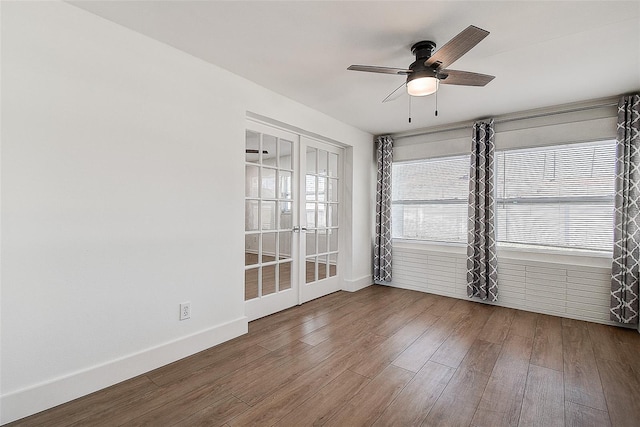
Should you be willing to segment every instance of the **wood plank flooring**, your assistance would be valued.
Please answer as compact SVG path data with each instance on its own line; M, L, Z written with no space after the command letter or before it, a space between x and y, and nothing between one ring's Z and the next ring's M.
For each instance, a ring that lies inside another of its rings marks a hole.
M101 391L10 424L14 426L262 426L531 426L638 426L640 418L640 335L635 331L492 306L469 301L380 286L372 286L355 293L339 292L250 323L248 334Z

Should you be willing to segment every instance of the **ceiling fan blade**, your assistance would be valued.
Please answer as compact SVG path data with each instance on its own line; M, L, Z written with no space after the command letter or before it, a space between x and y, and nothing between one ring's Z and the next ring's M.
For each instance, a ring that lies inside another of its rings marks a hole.
M388 74L405 75L412 73L412 70L406 69L387 67L372 66L362 65L352 65L348 67L348 70L359 71Z
M471 25L464 30L444 45L429 58L425 62L425 66L440 68L445 68L454 62L470 50L486 37L490 32Z
M400 90L406 86L406 83L403 82L401 85L392 92L385 98L383 99L382 103L389 102L390 102L399 98L405 92Z
M455 70L445 69L438 72L441 84L472 86L484 86L494 79L495 76L471 72Z

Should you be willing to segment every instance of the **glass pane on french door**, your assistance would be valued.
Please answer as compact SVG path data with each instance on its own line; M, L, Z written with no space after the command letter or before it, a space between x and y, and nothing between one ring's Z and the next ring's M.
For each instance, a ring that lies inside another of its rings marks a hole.
M244 298L246 302L246 315L252 320L292 306L298 303L299 299L294 276L297 267L295 250L297 246L294 240L293 225L297 218L297 206L295 198L295 156L298 135L250 122L246 131L245 160L245 281Z

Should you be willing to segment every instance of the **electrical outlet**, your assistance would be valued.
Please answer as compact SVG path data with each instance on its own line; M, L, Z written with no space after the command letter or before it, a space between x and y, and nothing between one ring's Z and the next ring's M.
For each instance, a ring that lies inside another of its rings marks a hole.
M180 313L179 320L185 320L190 318L191 311L190 306L190 302L180 303Z

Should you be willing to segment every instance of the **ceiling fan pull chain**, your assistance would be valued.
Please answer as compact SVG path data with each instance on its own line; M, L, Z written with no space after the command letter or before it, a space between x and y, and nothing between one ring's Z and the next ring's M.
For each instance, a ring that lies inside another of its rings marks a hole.
M438 114L438 109L437 105L438 99L438 90L436 90L435 95L435 115L437 118ZM438 78L436 85L437 83L437 86L436 86L439 90L439 80Z
M408 121L410 124L412 120L411 117L411 100L412 96L410 95L408 96L409 100L409 105L408 110L409 108L409 114Z

